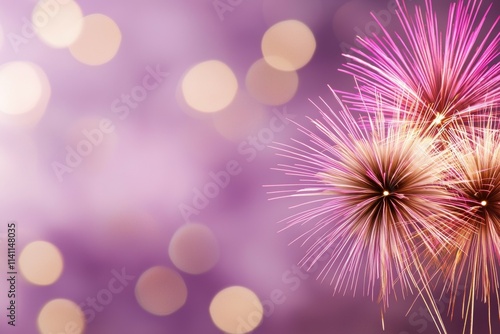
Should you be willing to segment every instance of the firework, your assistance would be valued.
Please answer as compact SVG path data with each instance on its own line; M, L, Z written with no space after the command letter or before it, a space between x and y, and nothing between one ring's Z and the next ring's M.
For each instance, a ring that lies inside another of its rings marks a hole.
M430 296L426 299L430 310L434 308L430 295L426 268L416 255L424 251L428 258L434 258L434 251L438 245L447 245L450 241L448 235L456 220L455 211L448 206L451 196L442 182L443 173L447 170L446 152L435 148L435 140L424 132L416 131L413 122L406 120L404 112L393 115L390 122L385 120L385 112L382 105L370 113L366 120L358 122L346 107L336 98L343 108L337 113L333 112L323 99L327 112L318 107L323 120L312 120L317 132L298 125L309 140L302 142L296 140L294 146L282 144L277 147L279 154L288 160L288 164L280 165L277 169L294 178L296 183L279 185L279 190L271 192L277 198L298 198L303 200L296 206L300 211L285 220L286 228L303 225L308 227L297 240L309 247L302 262L312 265L327 253L327 260L320 274L323 281L328 277L335 292L345 292L349 289L356 293L358 282L363 280L362 294L374 296L378 294L378 300L386 311L391 294L404 296L415 291ZM438 312L434 312L436 324L440 321Z
M379 23L382 33L380 37L376 35L365 39L357 37L364 49L354 49L353 55L344 55L352 61L345 65L344 71L353 75L362 85L362 90L368 104L375 104L381 99L389 106L402 94L406 94L411 101L413 115L426 111L428 115L420 118L427 126L444 125L453 118L458 118L471 113L478 113L492 105L498 105L500 98L500 73L499 52L500 34L494 31L498 22L498 17L490 27L487 23L487 16L491 6L482 14L480 1L461 1L451 4L445 34L440 33L437 17L433 10L431 1L427 0L425 10L416 6L414 14L409 12L404 2L398 1L398 17L403 29L401 34L390 33ZM364 108L354 101L355 108ZM346 93L346 99L350 99L351 95Z
M455 229L453 235L457 248L443 247L445 256L443 260L443 264L447 285L452 291L453 306L458 298L460 286L465 286L461 307L464 320L464 334L469 326L472 334L474 325L474 305L478 298L488 307L490 333L492 332L491 321L492 303L496 303L500 318L499 287L500 235L500 133L498 121L491 117L479 120L469 117L468 126L460 124L448 131L450 141L448 148L452 156L449 181L450 191L455 193L454 201L466 204L467 210L463 211L462 225ZM476 126L469 126L475 122Z

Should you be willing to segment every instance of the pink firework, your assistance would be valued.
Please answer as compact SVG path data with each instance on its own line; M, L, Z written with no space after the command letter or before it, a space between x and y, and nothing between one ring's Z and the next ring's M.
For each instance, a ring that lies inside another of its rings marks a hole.
M465 320L464 333L469 325L472 334L474 325L474 305L478 299L487 304L489 311L489 325L491 334L491 317L492 303L496 304L499 320L500 316L499 270L500 260L500 138L499 122L491 117L487 119L475 120L471 117L466 124L459 124L448 131L448 136L450 140L448 147L452 157L450 168L451 175L449 183L452 192L456 194L455 200L459 205L466 204L467 210L463 212L462 225L458 225L452 235L457 248L444 247L445 255L443 265L447 283L452 292L453 305L458 301L459 287L465 286L463 297L461 301L462 316Z
M398 17L403 29L403 34L390 33L379 23L383 33L380 37L375 35L365 39L359 38L359 42L364 46L364 50L354 50L354 55L345 55L352 60L343 71L354 75L361 84L366 103L375 105L380 98L387 104L393 103L402 94L409 97L409 105L414 106L412 113L419 113L426 111L427 116L421 118L427 126L445 124L453 118L459 118L470 113L478 113L492 105L497 105L500 101L500 65L499 52L500 34L494 30L498 22L498 17L492 26L487 26L486 19L491 6L482 14L480 1L460 1L450 5L447 27L444 35L440 32L437 17L433 10L431 1L427 0L425 11L416 6L414 14L410 14L404 2L398 1ZM357 108L364 108L354 101Z
M438 245L447 245L450 241L448 237L457 218L454 209L449 207L451 196L441 181L447 165L446 160L447 153L434 147L434 140L425 133L416 131L413 123L404 119L404 113L396 114L389 123L385 119L383 107L379 106L366 121L358 123L344 105L337 114L322 100L328 111L320 111L323 120L312 120L316 132L299 125L299 129L310 139L292 146L283 144L276 147L289 163L276 168L293 177L297 183L278 185L279 190L271 192L277 198L295 198L304 199L297 206L301 210L285 220L286 228L309 226L298 239L309 246L303 261L312 265L322 258L327 257L320 275L323 280L329 277L335 292L345 292L349 289L356 293L359 280L363 282L362 293L377 298L385 310L388 305L391 294L404 296L415 291L422 295L428 295L424 299L432 312L438 327L442 326L429 290L425 261L416 255L422 253L428 254L425 259L433 259Z

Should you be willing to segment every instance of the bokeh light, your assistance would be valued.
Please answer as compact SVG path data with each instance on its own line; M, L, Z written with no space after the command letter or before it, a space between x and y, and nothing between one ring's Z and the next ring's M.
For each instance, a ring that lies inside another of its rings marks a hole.
M198 111L205 112L214 112L222 110L232 102L236 95L238 88L238 83L236 77L230 67L221 61L215 60L208 60L200 63L191 68L184 77L182 81L182 92L185 100L190 107Z
M270 105L280 105L286 103L292 99L297 91L299 83L299 79L298 74L294 71L282 71L270 66L265 60L261 58L254 63L247 72L246 79L246 87L251 96L262 103Z
M265 33L263 37L261 46L263 56L267 63L279 70L286 71L292 71L300 69L310 61L316 49L316 41L312 32L306 24L296 20L287 20L278 23L270 27Z
M79 61L87 65L95 66L104 64L113 59L119 50L122 38L120 29L116 23L108 16L101 14L91 14L83 18L83 25L81 33L77 39L69 48L72 55Z
M213 233L206 225L191 223L183 226L177 230L171 239L168 252L171 260L177 268L187 273L194 274L200 274L208 271L214 267L219 258L219 247L216 239Z
M62 255L58 248L51 243L44 241L35 241L24 247L19 257L19 268L24 278L29 282L36 285L50 285L57 281L62 273L64 265Z
M145 271L138 280L135 289L135 296L140 306L149 313L160 316L165 316L174 313L184 305L186 301L188 291L185 283L181 276L175 271L169 268L162 266L155 266Z
M46 1L40 1L35 7L32 14L32 22L36 32L40 39L49 46L56 48L62 48L70 46L78 37L82 31L83 19L82 11L76 2L70 0L60 5L56 0L49 6Z
M28 62L12 62L4 64L0 68L0 107L0 124L18 128L21 127L32 127L38 124L44 115L51 98L52 91L50 82L44 70L35 64Z
M65 299L54 299L45 304L39 313L37 321L38 329L41 334L67 333L80 334L84 332L85 322L84 314L78 305L72 301Z
M217 293L210 305L209 310L211 318L217 327L226 333L237 334L247 333L259 326L263 318L263 307L259 299L255 293L249 289L241 286L233 286L224 289Z
M22 114L30 111L34 109L42 98L43 90L47 89L42 83L39 73L39 69L34 63L15 61L3 64L0 68L0 111L9 114Z

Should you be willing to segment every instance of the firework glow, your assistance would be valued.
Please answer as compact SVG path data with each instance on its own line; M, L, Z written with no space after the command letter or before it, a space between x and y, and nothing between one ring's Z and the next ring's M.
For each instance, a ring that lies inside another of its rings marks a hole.
M363 295L378 295L377 300L382 303L384 311L388 305L391 294L404 296L415 291L430 296L425 260L419 258L418 254L425 253L432 259L437 245L453 246L449 237L452 227L459 218L451 206L452 196L442 182L448 165L447 161L448 153L436 147L434 138L416 130L414 122L406 119L404 113L397 114L389 121L385 119L385 112L381 104L366 120L358 121L341 101L341 110L336 114L323 99L327 112L317 105L323 120L311 120L320 134L299 126L309 140L296 141L296 145L278 145L279 154L294 162L277 168L288 175L300 178L300 184L285 184L272 193L278 198L285 196L306 198L306 202L299 204L301 212L285 220L286 228L307 223L308 227L297 240L309 246L302 263L314 263L326 253L332 253L319 276L324 280L328 278L335 291L345 293L349 288L356 294L358 279L366 283L362 289ZM433 311L431 297L428 306Z
M358 81L363 83L362 88L367 103L376 104L376 100L381 98L385 101L394 101L403 92L415 107L409 114L415 115L425 111L428 116L420 119L427 124L436 125L448 123L454 118L465 116L470 113L480 114L492 105L497 105L500 101L500 74L499 51L500 35L495 30L499 18L490 27L485 22L491 6L482 11L482 1L461 1L451 4L445 33L440 31L438 19L432 7L432 1L427 0L425 10L416 6L414 16L403 1L398 1L399 10L397 14L404 32L400 35L389 32L379 23L383 33L381 37L375 35L369 38L357 37L364 49L355 49L353 55L345 55L352 61L342 70L355 76Z
M446 250L442 265L447 285L451 290L454 305L458 298L458 288L461 284L465 286L464 293L461 302L461 312L465 322L464 333L469 325L471 334L473 332L474 318L474 305L477 298L487 304L489 317L489 327L491 333L491 321L492 303L496 303L497 310L499 305L499 281L498 264L500 260L500 148L498 144L500 140L500 131L496 120L492 117L484 120L475 120L476 126L458 125L449 131L450 139L449 150L452 157L449 182L450 190L454 195L454 201L466 204L467 208L463 213L462 221L464 226L458 225L453 236L458 247L451 250ZM469 120L469 124L474 121Z
M439 332L447 332L435 303L446 294L450 295L449 313L452 319L456 306L460 305L464 332L474 333L475 307L479 299L488 309L489 333L493 333L492 314L496 308L500 319L499 271L500 251L500 129L496 111L500 100L499 33L495 31L499 17L490 26L487 19L491 6L483 10L482 1L461 1L451 4L446 29L442 32L431 0L426 0L424 9L417 6L411 12L403 1L397 2L402 33L389 32L373 15L383 34L357 38L363 48L354 49L341 71L353 75L358 91L334 93L340 109L335 111L321 98L322 106L316 105L321 119L311 119L314 129L298 125L305 138L290 144L278 144L276 148L286 162L276 168L296 181L275 186L278 190L271 192L275 198L295 198L300 211L284 220L285 228L300 228L299 237L294 240L308 247L301 264L310 266L326 255L328 260L319 276L323 280L328 279L335 293L356 292L361 283L363 295L370 295L382 305L382 314L386 311L391 298L416 294L423 299ZM351 110L365 115L356 120ZM466 292L460 297L462 286Z

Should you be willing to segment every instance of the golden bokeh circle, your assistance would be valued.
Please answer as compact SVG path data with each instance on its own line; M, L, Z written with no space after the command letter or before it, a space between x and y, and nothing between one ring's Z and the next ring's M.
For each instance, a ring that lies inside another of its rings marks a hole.
M169 268L162 266L155 266L142 273L137 282L135 288L135 295L138 302L141 307L148 312L155 315L162 316L170 315L180 309L186 302L188 293L186 285L181 276L175 271Z

